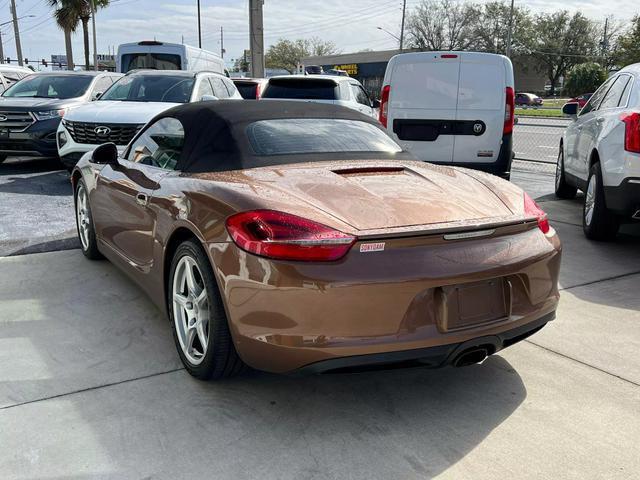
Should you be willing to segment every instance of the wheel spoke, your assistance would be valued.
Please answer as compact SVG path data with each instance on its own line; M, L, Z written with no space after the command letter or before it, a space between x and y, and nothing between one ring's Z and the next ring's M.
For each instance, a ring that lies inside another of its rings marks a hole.
M196 283L194 274L193 269L195 265L191 261L187 261L185 267L185 274L188 291L191 293L196 291Z
M193 353L193 343L196 336L196 332L195 328L187 328L185 334L186 332L185 339L185 353L192 355Z
M206 308L207 306L207 300L208 298L206 288L203 288L201 292L196 296L195 301L200 309Z
M179 305L179 306L183 307L186 305L187 301L187 297L183 295L180 293L174 292L173 297L173 301Z
M205 331L205 327L202 321L198 321L196 324L195 329L201 345L202 347L202 355L206 354L208 344L208 340L207 335Z

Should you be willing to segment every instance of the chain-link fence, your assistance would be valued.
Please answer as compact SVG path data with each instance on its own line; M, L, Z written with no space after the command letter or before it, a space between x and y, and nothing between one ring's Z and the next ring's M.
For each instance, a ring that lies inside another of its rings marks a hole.
M570 121L563 119L538 118L520 116L514 129L513 140L513 147L516 159L525 161L555 164L557 160L559 145L564 130Z

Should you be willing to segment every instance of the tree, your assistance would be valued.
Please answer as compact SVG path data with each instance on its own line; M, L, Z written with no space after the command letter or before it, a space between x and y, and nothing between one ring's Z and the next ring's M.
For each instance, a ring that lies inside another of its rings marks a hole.
M568 11L559 11L549 14L539 14L534 21L534 27L536 34L536 39L532 42L531 53L540 63L540 69L545 72L551 86L550 94L554 95L559 80L575 65L598 58L598 43L595 25L582 14L578 12L571 16Z
M505 2L494 1L484 5L473 23L472 32L472 48L477 51L492 53L506 54L507 46L510 17L510 6ZM512 44L512 57L524 53L530 46L534 35L532 18L527 8L515 6L514 10Z
M632 20L630 28L625 32L619 36L616 45L616 49L614 54L615 62L618 66L623 67L630 64L640 62L640 15L636 15Z
M326 42L316 37L309 39L299 39L294 41L281 39L276 43L270 46L265 55L265 63L268 68L286 69L289 73L294 73L303 58L311 56L321 56L340 53L333 42Z
M470 3L458 3L453 0L423 0L408 17L407 26L407 33L411 47L427 50L466 50L472 45L474 24L479 15L479 8Z
M75 32L79 23L79 18L76 14L72 4L73 2L62 0L49 0L49 5L53 8L55 8L54 16L57 24L64 32L66 56L67 60L67 70L74 70L73 54L71 39L71 34Z
M93 10L96 11L100 8L106 8L110 2L109 0L70 0L74 3L78 5L78 15L82 24L83 32L83 36L85 64L85 69L89 71L90 67L89 54L90 50L89 45L89 31L88 24L91 18L92 12L92 2L93 4Z
M607 71L600 64L593 62L587 62L575 66L567 73L565 84L565 90L567 94L573 97L584 93L593 92L607 79Z

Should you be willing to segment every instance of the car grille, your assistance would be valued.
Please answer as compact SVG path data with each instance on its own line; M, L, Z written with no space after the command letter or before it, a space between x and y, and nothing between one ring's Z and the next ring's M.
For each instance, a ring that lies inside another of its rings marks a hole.
M77 122L64 120L64 125L76 143L87 144L100 144L108 142L112 142L118 145L127 145L143 125L139 124L114 124ZM97 134L96 130L105 127L108 129L108 133Z
M11 132L20 132L24 131L35 122L34 118L29 112L11 111L4 111L0 110L0 128L7 128Z

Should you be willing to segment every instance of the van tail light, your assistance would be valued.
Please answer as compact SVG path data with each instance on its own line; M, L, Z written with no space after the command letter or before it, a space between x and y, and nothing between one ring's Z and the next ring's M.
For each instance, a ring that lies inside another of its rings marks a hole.
M547 214L543 211L535 201L525 192L524 195L524 209L525 215L535 217L537 220L538 226L543 233L546 234L551 230Z
M514 89L511 87L506 87L506 92L505 111L504 120L503 135L507 135L513 133L514 121L515 99Z
M379 121L386 129L388 120L388 106L390 94L391 86L386 84L381 91L381 98L379 114Z
M624 150L635 153L640 153L640 112L633 112L631 113L626 113L621 115L620 118L625 124L625 133Z
M354 236L344 233L322 224L287 213L271 210L256 210L236 214L229 217L226 221L226 227L235 244L243 250L256 255L278 260L311 261L317 262L338 260L346 255L356 240Z

